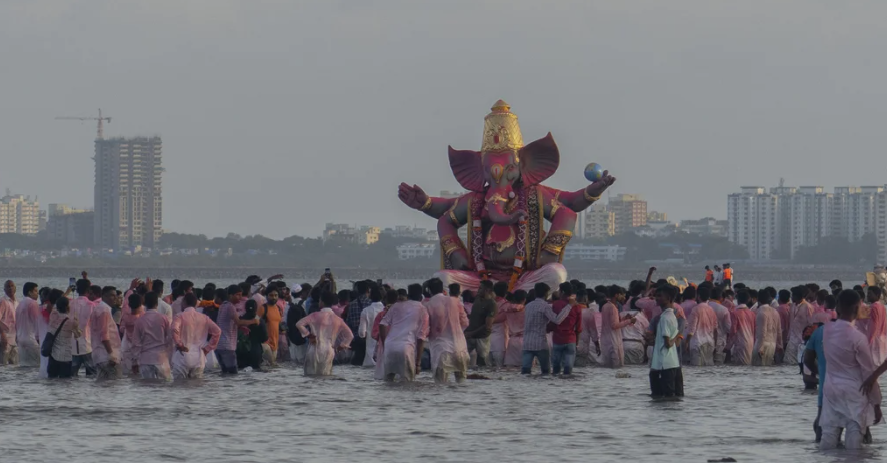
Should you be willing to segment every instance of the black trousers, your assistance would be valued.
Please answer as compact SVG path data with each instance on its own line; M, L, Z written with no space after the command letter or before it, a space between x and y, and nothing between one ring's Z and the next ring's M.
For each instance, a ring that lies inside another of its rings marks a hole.
M365 359L366 351L366 339L355 336L351 343L352 356L351 361L351 365L362 366Z
M676 389L676 381L680 368L671 368L673 369L659 370L650 370L650 379L651 395L654 397L673 397L677 396Z
M48 359L48 365L47 372L49 378L70 378L72 375L72 362L62 362L56 361L51 355Z

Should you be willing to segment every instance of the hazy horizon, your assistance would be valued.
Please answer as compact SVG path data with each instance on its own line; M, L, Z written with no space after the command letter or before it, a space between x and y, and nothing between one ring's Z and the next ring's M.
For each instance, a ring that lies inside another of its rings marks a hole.
M454 1L429 3L403 0L327 1L208 0L133 2L105 0L10 0L0 3L0 38L4 44L4 104L0 114L0 133L4 141L0 187L50 203L92 208L94 122L56 121L55 116L94 116L98 107L114 120L105 126L105 137L161 134L163 141L164 230L186 233L316 237L328 222L388 227L400 224L433 228L434 221L400 203L395 192L400 181L417 184L434 196L441 190L461 190L447 164L447 144L459 149L479 149L483 119L494 100L505 99L519 117L525 143L552 132L561 152L561 168L545 185L571 191L587 185L581 171L588 162L599 162L619 179L609 192L643 195L652 210L668 213L670 220L726 216L726 196L745 185L776 186L782 177L788 185L854 186L887 184L874 166L886 142L887 65L879 58L887 33L882 24L887 8L884 2L835 3L822 0L769 2L653 1Z

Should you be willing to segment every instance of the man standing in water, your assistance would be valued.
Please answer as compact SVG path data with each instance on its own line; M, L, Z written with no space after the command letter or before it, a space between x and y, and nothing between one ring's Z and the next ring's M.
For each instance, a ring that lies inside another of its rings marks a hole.
M72 339L72 355L71 376L74 377L78 376L81 365L85 367L85 373L87 377L94 375L95 371L92 355L91 336L89 325L89 320L96 303L89 299L89 294L92 283L86 279L81 279L76 282L76 289L78 297L70 303L70 316L76 320L81 330L82 336Z
M477 358L477 367L492 366L490 355L490 338L497 308L492 291L493 285L491 281L485 280L480 284L469 319L469 324L464 333L469 351L475 350Z
M332 375L333 361L337 352L347 349L353 340L353 334L348 326L332 309L337 297L331 292L323 291L320 297L321 310L308 315L296 323L296 327L304 338L309 339L309 346L306 355L304 370L305 376L327 376Z
M457 382L462 382L465 378L468 365L470 359L463 331L468 325L468 319L463 307L457 299L443 294L443 282L437 278L432 278L429 282L429 289L432 295L429 301L425 303L429 317L429 343L431 362L431 368L436 382L447 382L450 371L454 374Z
M676 288L666 284L656 290L656 300L663 312L656 318L657 325L655 329L655 342L651 362L650 378L651 396L655 399L664 398L673 399L677 393L676 388L677 373L681 369L676 344L680 335L677 319L674 314L673 304Z
M171 343L171 336L170 323L166 317L157 311L159 298L157 293L150 292L145 295L145 313L136 321L133 336L133 345L132 350L133 356L134 374L136 367L142 379L156 379L171 380L171 375L169 360L169 347Z
M220 306L219 313L217 319L221 333L219 342L215 352L223 374L237 374L237 368L236 349L237 347L237 331L239 326L246 326L259 324L259 319L243 320L238 316L236 306L241 302L243 295L243 291L239 285L232 285L227 288L228 300Z
M38 336L39 317L41 317L39 304L37 300L39 291L36 283L26 282L23 288L23 298L16 309L15 315L16 325L16 342L18 350L19 364L24 367L40 366L40 340Z
M582 331L581 318L581 307L577 304L571 283L566 282L559 285L560 299L552 304L552 311L558 315L563 311L570 311L569 315L559 324L549 323L547 328L553 332L552 341L552 359L553 375L559 375L563 369L563 375L571 375L576 357L576 344L579 336Z
M525 306L525 312L524 336L521 374L530 375L534 359L538 359L542 374L547 376L550 372L550 352L546 333L546 329L549 322L559 324L565 320L572 311L565 308L558 314L554 313L551 306L546 300L551 288L545 283L537 283L534 288L536 298Z
M635 319L627 315L624 317L620 318L617 305L625 302L625 290L617 285L614 285L608 288L608 300L601 310L601 333L600 338L602 366L613 368L621 368L624 364L624 356L622 330L624 327L635 323Z
M404 381L413 381L417 372L420 368L421 357L429 332L429 313L421 303L423 296L423 285L413 284L408 287L408 301L396 303L385 314L380 323L380 339L384 347L384 356L383 363L385 381L393 381L397 375Z
M871 357L871 352L866 337L852 325L858 314L861 298L854 290L841 291L838 300L838 318L835 322L826 324L823 328L823 351L828 364L823 393L823 403L820 421L822 432L821 450L828 450L837 448L840 438L841 428L845 429L845 449L861 449L866 429L882 420L880 406L881 400L880 387L873 387L868 397L863 391L863 383L876 369Z
M708 303L711 291L708 286L702 286L697 291L698 303L692 310L687 322L687 340L686 344L689 355L689 365L696 366L710 366L715 364L713 356L716 342L718 324L718 320L713 309Z
M723 291L720 287L716 287L711 290L711 298L709 301L709 305L713 310L718 321L717 336L713 360L716 365L720 365L725 363L725 351L729 335L731 331L732 318L729 310L723 304Z
M755 324L755 342L753 352L752 364L756 366L769 366L774 364L776 354L781 356L783 347L782 333L780 317L779 313L770 304L772 301L772 288L767 288L759 292L758 300L759 304Z
M734 311L731 329L731 339L728 348L731 354L732 363L739 365L751 365L754 345L755 325L756 317L754 313L748 308L748 304L751 298L749 292L743 289L737 295L737 299L738 305Z
M217 347L221 333L220 329L207 315L196 312L197 296L189 292L182 296L180 306L184 308L181 313L175 317L172 326L172 334L173 342L177 351L173 356L172 365L172 371L174 379L202 378L206 360L206 355Z
M89 320L89 329L91 333L92 358L95 364L98 380L111 379L118 379L122 377L121 349L121 341L118 328L111 313L111 306L116 303L117 292L115 287L108 286L102 289L102 301L94 307Z

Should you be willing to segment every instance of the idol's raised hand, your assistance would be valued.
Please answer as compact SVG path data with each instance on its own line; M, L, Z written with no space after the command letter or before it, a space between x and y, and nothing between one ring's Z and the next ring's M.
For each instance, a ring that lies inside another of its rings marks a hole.
M605 170L602 175L601 179L597 180L587 187L586 191L588 195L594 197L601 196L605 191L608 188L616 181L616 178L610 175L609 176L609 171Z
M398 189L398 196L401 201L409 207L417 210L422 208L428 199L428 195L419 187L415 184L411 186L405 183L401 183Z

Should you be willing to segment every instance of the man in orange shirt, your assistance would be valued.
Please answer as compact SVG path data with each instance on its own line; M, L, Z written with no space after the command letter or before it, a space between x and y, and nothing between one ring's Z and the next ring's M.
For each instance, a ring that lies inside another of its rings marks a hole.
M709 266L705 266L705 276L704 281L707 282L713 283L714 281L714 273Z

